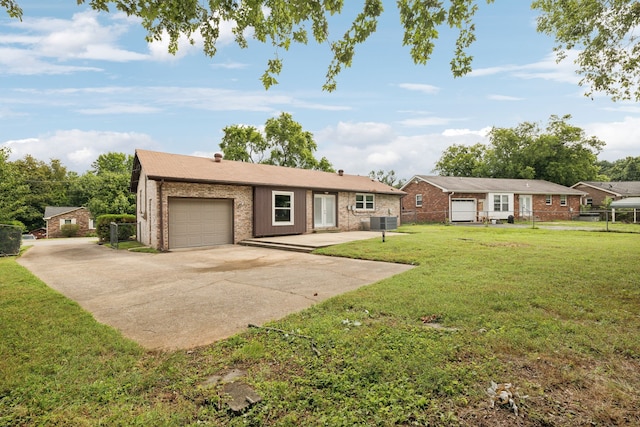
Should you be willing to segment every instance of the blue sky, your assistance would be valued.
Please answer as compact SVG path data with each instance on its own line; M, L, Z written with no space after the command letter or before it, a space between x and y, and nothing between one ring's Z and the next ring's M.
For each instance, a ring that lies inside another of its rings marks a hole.
M524 121L537 122L544 126L551 115L573 115L571 122L607 143L598 159L611 160L640 155L640 108L633 102L613 102L601 94L587 99L571 62L555 63L552 39L535 31L535 15L527 1L499 0L488 6L481 1L476 23L478 39L472 48L474 72L462 78L453 78L448 68L455 42L452 33L443 31L431 61L426 66L414 65L405 47L394 1L385 1L386 10L373 37L357 50L352 67L339 74L337 91L329 93L321 91L330 57L329 45L296 46L278 55L285 61L279 84L266 92L259 79L275 48L252 41L248 49L239 49L233 42L228 24L218 43L218 55L208 59L197 46L184 45L175 57L166 52L166 43L147 44L140 23L119 13L97 13L72 1L20 0L25 15L21 22L0 15L0 146L9 146L14 160L29 154L46 162L55 157L71 170L84 173L99 154L113 151L133 154L137 148L208 157L218 150L224 127L243 124L262 128L267 119L286 112L313 134L318 146L317 157L326 156L336 169L344 169L346 173L365 175L372 170L395 170L398 177L409 178L415 174L430 174L443 151L450 145L486 142L485 134L492 127L513 127ZM335 20L332 39L340 36L363 1L348 1L344 15Z

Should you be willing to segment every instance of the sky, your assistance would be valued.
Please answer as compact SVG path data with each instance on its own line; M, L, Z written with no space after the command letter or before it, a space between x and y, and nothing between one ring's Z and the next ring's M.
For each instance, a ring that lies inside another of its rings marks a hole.
M572 115L570 123L607 143L597 158L610 161L640 155L640 107L633 102L613 102L601 93L587 98L570 59L556 64L552 38L535 32L535 13L526 1L498 0L490 6L481 1L476 20L477 40L469 51L474 57L473 72L461 78L452 77L449 67L456 35L444 29L428 65L414 65L407 47L402 47L402 30L394 1L387 1L375 35L357 49L351 68L344 69L337 79L337 91L321 91L331 54L328 44L294 45L290 50L276 52L285 64L277 85L265 91L260 79L275 48L252 40L246 50L235 45L231 33L232 23L225 23L214 58L205 56L197 39L194 47L184 42L175 56L168 53L166 41L147 43L140 21L117 12L98 13L74 1L18 0L25 14L21 23L0 10L0 147L10 147L10 161L29 155L46 162L57 158L69 170L84 174L100 154L114 152L134 153L136 148L208 157L217 152L226 126L247 125L262 129L266 121L285 112L315 137L317 158L326 157L336 169L363 176L374 170L395 171L399 179L431 174L443 151L453 144L487 143L486 133L493 127L510 128L524 122L536 122L544 129L551 115ZM339 38L364 2L348 0L343 14L330 22L330 39Z

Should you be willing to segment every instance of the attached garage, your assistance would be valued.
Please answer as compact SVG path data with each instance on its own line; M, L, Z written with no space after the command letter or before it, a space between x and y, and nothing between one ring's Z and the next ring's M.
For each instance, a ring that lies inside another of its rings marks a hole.
M169 231L169 249L233 244L233 199L176 198L170 198L168 205Z
M452 199L451 204L451 222L476 222L476 199Z

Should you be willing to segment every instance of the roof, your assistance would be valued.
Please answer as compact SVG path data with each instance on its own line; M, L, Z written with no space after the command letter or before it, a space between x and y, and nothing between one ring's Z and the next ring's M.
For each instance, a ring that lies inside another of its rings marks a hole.
M577 190L547 181L541 180L517 179L487 178L454 177L444 176L435 176L417 175L409 181L403 187L417 180L424 181L442 189L443 192L474 193L498 193L502 192L507 193L528 194L583 195L587 194L582 191Z
M80 209L84 209L81 207L61 207L47 206L46 208L45 206L44 220L49 219L52 217L56 216Z
M582 185L614 194L615 196L620 197L640 196L640 181L629 181L607 182L586 181L584 182L580 182L571 187L575 187Z
M397 195L402 196L406 194L401 190L364 176L333 173L313 170L286 167L225 160L218 162L210 158L173 154L137 149L135 155L130 190L135 193L142 170L149 179L174 181L259 186L275 186L291 188L301 188L326 191L343 191Z
M631 208L640 209L640 197L627 197L629 198L625 198L611 202L611 203L610 207L618 209L619 208Z

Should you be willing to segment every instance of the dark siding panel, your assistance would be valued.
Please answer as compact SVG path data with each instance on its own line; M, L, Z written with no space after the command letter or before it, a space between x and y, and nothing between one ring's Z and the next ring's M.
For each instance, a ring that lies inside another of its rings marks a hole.
M306 190L302 189L295 189L268 187L256 187L254 191L254 231L255 237L297 234L302 234L306 232ZM294 193L294 224L286 226L272 226L272 191L285 191Z

